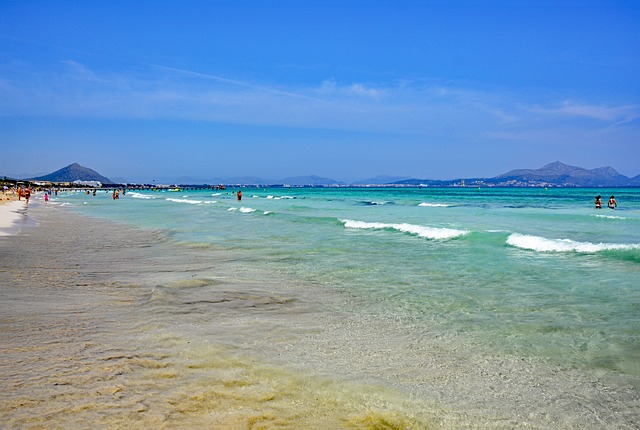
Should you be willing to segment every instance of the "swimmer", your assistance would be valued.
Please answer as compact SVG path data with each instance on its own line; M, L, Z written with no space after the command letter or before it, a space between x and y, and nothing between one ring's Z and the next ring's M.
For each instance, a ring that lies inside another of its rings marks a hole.
M601 195L597 195L595 201L595 205L596 209L600 209L602 208L602 204Z
M608 207L611 209L616 209L617 207L617 203L614 196L612 195L608 201Z

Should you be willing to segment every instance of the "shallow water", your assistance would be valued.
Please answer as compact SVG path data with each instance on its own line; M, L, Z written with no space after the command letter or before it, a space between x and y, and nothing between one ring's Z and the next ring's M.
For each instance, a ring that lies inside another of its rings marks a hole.
M637 428L638 420L640 293L637 282L640 265L640 198L637 190L614 190L621 210L594 210L591 203L597 190L353 189L245 189L242 203L230 192L128 193L115 202L107 194L94 197L78 193L61 195L39 209L44 217L72 211L118 224L75 224L52 236L83 245L46 272L69 271L67 261L74 261L76 285L70 289L48 279L44 284L63 303L78 301L78 292L91 291L91 317L113 325L103 330L87 327L88 344L83 351L99 363L101 352L91 346L108 340L124 358L112 359L127 370L110 378L92 375L87 383L115 381L108 395L119 399L111 406L87 407L89 416L124 426L127 422L190 423L223 423L234 428L248 428L252 418L268 428L333 427L373 428L386 420L400 428L525 428ZM3 290L3 299L24 303L18 291L41 297L40 277L24 283L31 287ZM9 352L21 354L44 339L25 337ZM6 345L22 335L22 324L3 317L3 327L16 326ZM54 417L72 424L72 415L64 411ZM110 366L86 365L90 375ZM6 412L18 423L20 406ZM80 348L77 337L70 337L68 348ZM33 249L41 239L33 232ZM35 304L27 300L26 316ZM55 384L48 396L61 390Z

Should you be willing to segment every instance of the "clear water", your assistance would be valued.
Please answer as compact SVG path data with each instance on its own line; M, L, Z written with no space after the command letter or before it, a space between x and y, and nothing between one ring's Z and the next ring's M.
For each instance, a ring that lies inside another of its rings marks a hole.
M251 263L361 297L365 303L390 317L407 318L434 331L465 333L466 340L480 347L549 358L583 368L603 367L640 377L640 189L613 189L620 207L616 210L594 209L593 198L603 191L564 189L342 189L325 188L245 189L242 202L237 201L232 191L130 192L115 202L107 193L94 197L79 193L60 195L58 201L91 216L104 217L143 227L170 231L176 241L214 244L217 248L243 252Z
M92 217L165 232L178 244L228 252L245 271L242 276L260 279L286 279L304 293L306 284L349 300L332 302L335 313L375 321L381 333L396 332L403 340L397 352L398 368L381 367L375 371L381 379L396 379L404 356L427 353L418 346L427 339L441 339L439 355L452 356L465 350L477 355L544 363L584 375L596 375L640 387L640 190L422 188L294 188L286 189L244 188L241 203L232 191L131 191L114 201L108 192L92 196L80 192L62 193L51 202ZM346 362L357 363L361 349L343 350L333 363L321 360L313 365L330 373ZM593 208L595 195L616 195L618 210ZM396 346L370 340L365 348L379 355ZM349 335L336 332L337 344ZM296 352L312 360L310 350ZM425 375L411 374L414 381L429 377ZM357 370L343 371L355 379ZM404 351L412 344L416 351Z

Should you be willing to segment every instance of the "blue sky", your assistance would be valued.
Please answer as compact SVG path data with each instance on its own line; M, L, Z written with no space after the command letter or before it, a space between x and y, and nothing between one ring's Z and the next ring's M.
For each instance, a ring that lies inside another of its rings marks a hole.
M514 168L537 168L555 160L587 168L611 166L629 177L640 173L640 1L495 1L348 1L59 1L0 0L0 175L49 173L76 161L108 177L138 182L168 181L187 176L195 179L254 176L272 179L311 174L353 181L382 174L431 179L495 176Z

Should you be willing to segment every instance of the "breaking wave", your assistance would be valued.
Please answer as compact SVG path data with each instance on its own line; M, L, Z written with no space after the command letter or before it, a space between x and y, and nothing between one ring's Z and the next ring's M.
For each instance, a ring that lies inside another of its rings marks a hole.
M445 240L463 236L471 232L470 231L448 228L439 228L423 226L405 223L392 223L370 222L340 219L340 221L344 224L345 228L356 229L394 230L404 233L408 233L419 237L436 240Z
M633 250L640 250L640 244L595 243L574 241L569 239L552 239L536 236L517 233L513 233L506 240L507 244L518 248L542 252L566 252L593 253L605 251L618 250L626 251Z
M447 204L437 203L428 203L424 202L422 203L421 203L417 206L424 207L449 207L451 206Z

